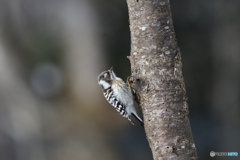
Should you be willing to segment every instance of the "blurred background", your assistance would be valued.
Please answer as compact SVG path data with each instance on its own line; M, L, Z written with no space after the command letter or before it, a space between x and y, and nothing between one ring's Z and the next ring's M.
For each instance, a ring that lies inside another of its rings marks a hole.
M152 160L152 155L143 128L136 122L135 126L131 125L126 118L122 118L105 100L96 79L101 72L113 66L117 75L125 80L130 74L130 63L126 57L130 52L130 35L126 0L0 0L0 160L7 160L124 160ZM240 35L240 0L180 0L171 0L173 19L179 45L181 49L190 110L190 120L197 150L200 159L211 160L210 151L221 152L240 152Z

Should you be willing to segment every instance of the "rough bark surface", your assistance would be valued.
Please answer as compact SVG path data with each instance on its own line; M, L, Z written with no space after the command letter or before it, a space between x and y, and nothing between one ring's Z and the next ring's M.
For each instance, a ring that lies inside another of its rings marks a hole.
M181 54L177 43L172 20L169 0L127 0L129 13L131 36L131 55L129 58L131 63L132 77L130 81L131 86L135 89L140 105L141 103L144 120L145 131L153 154L154 160L162 160L164 159L179 160L198 159L194 142L192 136L189 119L189 114L184 80L182 70Z

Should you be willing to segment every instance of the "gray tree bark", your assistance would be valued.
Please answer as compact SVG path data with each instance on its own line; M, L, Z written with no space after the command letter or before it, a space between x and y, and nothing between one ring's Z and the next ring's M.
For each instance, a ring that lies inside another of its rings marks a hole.
M154 160L162 160L164 159L179 160L198 159L195 146L192 135L189 119L189 115L186 92L182 69L181 53L176 40L172 19L169 0L127 0L129 13L131 36L131 56L129 56L131 64L132 77L129 81L131 86L134 88L143 112L145 130L153 155Z

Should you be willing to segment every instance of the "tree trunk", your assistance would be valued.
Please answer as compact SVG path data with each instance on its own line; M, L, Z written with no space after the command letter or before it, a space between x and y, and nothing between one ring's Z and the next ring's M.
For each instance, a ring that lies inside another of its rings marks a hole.
M198 159L195 146L192 135L189 120L189 115L186 92L182 69L181 54L177 43L172 20L169 0L127 0L129 12L131 36L131 55L129 58L131 63L132 77L130 81L131 86L134 88L143 112L145 130L153 154L154 160L166 159L179 160Z

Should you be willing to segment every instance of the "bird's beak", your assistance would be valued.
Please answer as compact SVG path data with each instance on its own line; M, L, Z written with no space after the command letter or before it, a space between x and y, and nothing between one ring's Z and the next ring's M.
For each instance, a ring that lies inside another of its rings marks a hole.
M109 70L111 74L111 78L113 79L117 77L116 76L113 70L113 68L112 66Z
M116 78L116 76L113 70L112 71L112 78Z

